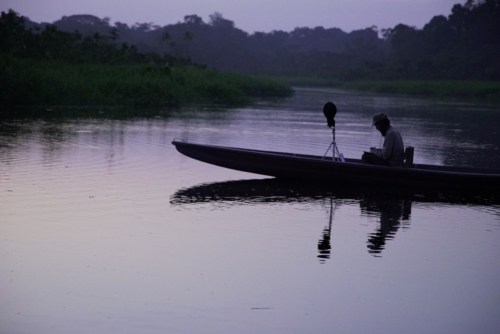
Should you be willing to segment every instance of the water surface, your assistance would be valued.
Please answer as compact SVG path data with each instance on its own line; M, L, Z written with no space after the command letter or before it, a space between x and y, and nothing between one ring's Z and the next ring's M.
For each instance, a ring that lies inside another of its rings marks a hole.
M336 142L346 157L359 157L364 149L380 144L380 135L370 126L373 113L385 112L401 132L406 145L415 146L415 163L500 168L499 106L356 93L327 89L299 89L294 98L233 110L195 107L154 118L113 119L42 119L2 120L0 131L0 333L369 333L497 333L500 326L500 266L500 205L497 195L469 194L395 192L379 189L331 188L281 182L261 176L224 169L194 161L177 153L170 143L173 138L218 145L322 155L333 137L320 110L328 99L338 104Z

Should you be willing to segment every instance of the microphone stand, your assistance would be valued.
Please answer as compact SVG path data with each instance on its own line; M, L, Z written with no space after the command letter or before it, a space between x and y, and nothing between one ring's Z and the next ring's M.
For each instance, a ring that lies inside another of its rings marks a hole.
M340 161L345 162L345 160L342 154L340 153L338 148L336 144L335 135L335 126L332 126L332 132L333 138L331 143L328 148L323 157L323 159L325 158L331 147L332 149L332 160L335 161Z

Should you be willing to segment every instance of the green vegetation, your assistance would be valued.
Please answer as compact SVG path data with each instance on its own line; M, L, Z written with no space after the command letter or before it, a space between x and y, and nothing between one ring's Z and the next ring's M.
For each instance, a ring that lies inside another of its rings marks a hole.
M288 86L264 79L252 78L230 73L224 73L193 67L171 66L157 66L153 64L70 64L58 61L43 61L28 59L12 59L8 60L0 58L0 100L4 105L19 106L53 105L136 106L176 106L197 103L217 103L227 105L239 105L251 102L251 98L277 96L289 96L293 92Z
M424 96L480 99L499 101L500 63L500 0L462 0L464 4L455 4L448 16L434 16L421 30L401 23L390 29L367 28L346 33L337 28L297 28L290 32L281 31L246 33L218 13L210 16L210 22L206 23L196 15L186 15L183 22L162 27L147 23L130 26L117 22L111 26L109 18L101 19L91 15L66 16L52 24L39 24L26 20L13 11L0 15L0 105L69 105L82 105L171 106L202 102L235 105L246 103L257 97L288 96L294 92L286 86L332 87ZM253 77L237 76L226 72L245 74Z
M271 76L267 78L289 85L297 87L333 87L351 90L367 91L380 93L399 94L427 97L472 99L493 102L500 102L500 81L483 81L421 80L375 80L343 81L332 78L314 77Z
M124 44L120 46L114 44L114 38L98 35L83 37L78 33L65 33L52 26L48 26L42 31L25 30L23 18L11 10L8 14L2 12L0 19L0 106L126 106L137 107L160 106L175 106L199 103L214 103L226 105L240 105L250 103L254 98L291 96L294 92L290 87L267 79L254 78L241 75L208 70L205 66L193 63L190 59L172 56L168 54L140 53L135 47Z
M500 82L470 81L356 81L342 84L340 88L352 89L384 93L408 94L410 95L436 97L442 98L445 97L455 97L471 99L478 99L497 102L500 101Z

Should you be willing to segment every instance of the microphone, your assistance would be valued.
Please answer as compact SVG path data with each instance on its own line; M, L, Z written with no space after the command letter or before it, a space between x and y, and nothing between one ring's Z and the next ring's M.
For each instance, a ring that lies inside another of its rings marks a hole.
M324 106L323 111L324 115L326 118L328 127L335 127L335 122L334 118L337 112L337 109L334 103L330 102L327 102Z

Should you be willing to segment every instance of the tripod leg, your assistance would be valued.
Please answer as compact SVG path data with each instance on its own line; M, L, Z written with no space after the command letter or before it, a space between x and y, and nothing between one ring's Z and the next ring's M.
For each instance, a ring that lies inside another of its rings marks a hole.
M329 146L324 155L323 158L323 160L330 149L334 144L334 142L332 142Z

